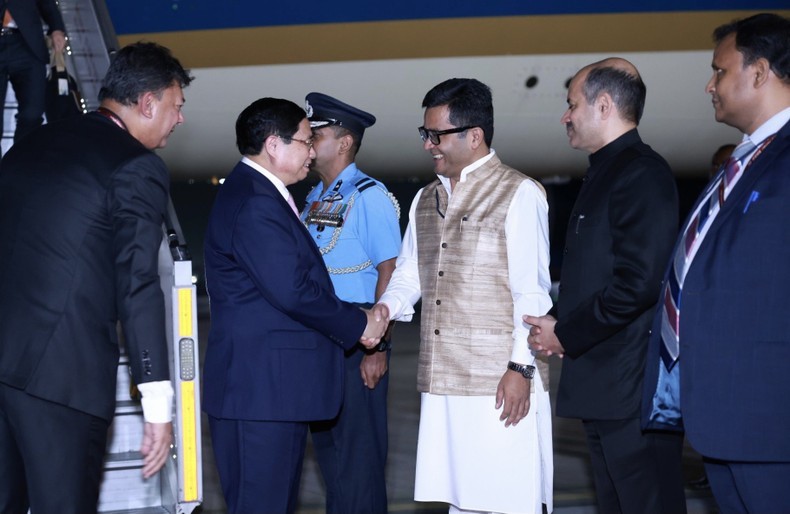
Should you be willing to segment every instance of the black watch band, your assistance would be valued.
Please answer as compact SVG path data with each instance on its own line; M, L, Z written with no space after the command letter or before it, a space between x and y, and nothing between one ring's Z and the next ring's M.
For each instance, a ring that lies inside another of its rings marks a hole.
M518 372L527 379L532 379L534 375L535 370L535 366L529 365L524 365L509 361L507 367L507 369Z
M391 349L391 342L386 340L382 339L379 344L372 348L371 349L372 351L379 352L383 352L387 351Z

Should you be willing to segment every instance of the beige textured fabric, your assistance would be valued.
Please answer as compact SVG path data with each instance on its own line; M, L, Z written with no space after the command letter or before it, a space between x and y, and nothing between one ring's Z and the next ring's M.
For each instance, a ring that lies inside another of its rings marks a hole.
M513 343L513 300L509 285L505 225L507 211L515 193L522 181L531 179L504 164L495 155L454 187L452 205L448 208L448 193L437 179L423 190L416 211L416 227L421 291L422 295L421 342L418 369L418 391L445 395L493 395L510 359ZM548 368L545 362L537 361L543 382L548 388Z

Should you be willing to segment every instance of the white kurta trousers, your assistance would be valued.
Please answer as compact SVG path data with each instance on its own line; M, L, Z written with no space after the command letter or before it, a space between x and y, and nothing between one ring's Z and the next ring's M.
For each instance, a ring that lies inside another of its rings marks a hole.
M463 510L513 514L542 513L542 503L546 504L548 513L553 511L553 466L551 413L548 393L541 382L540 376L537 372L532 381L529 413L518 425L507 427L499 419L502 410L495 410L495 396L451 396L422 393L416 466L415 501L445 502Z

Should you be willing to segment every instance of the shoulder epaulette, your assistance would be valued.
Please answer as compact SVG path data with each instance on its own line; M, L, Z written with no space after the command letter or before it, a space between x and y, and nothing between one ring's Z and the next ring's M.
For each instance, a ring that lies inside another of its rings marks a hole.
M354 184L360 193L367 189L376 185L376 182L372 179L368 177L365 177Z

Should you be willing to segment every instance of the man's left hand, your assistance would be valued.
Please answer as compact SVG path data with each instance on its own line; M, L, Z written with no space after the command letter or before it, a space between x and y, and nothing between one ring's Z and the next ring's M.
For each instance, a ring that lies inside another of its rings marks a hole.
M558 355L561 359L564 355L565 351L561 343L558 339L554 331L557 320L550 315L536 316L524 315L522 318L525 323L532 325L527 339L530 349L539 354L547 357L553 355Z
M505 427L517 425L521 420L527 416L530 406L530 397L531 381L519 373L511 370L507 370L500 381L497 388L495 409L503 408L500 417L500 421L505 421Z
M149 478L158 472L166 463L170 454L172 439L172 423L150 423L146 422L144 425L144 431L142 445L140 451L144 458L142 472L145 479Z
M388 370L387 357L387 352L380 352L376 351L363 356L360 366L360 372L364 385L370 389L374 389Z

